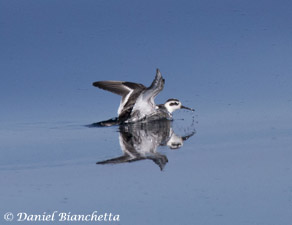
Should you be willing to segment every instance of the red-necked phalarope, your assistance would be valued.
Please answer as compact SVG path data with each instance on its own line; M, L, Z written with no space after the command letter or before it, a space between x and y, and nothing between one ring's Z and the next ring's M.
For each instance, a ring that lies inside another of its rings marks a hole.
M165 119L172 119L172 112L178 109L185 109L193 111L195 110L182 105L180 101L176 99L169 99L163 104L157 105L154 103L154 99L157 95L163 89L165 81L160 72L157 68L156 76L151 85L147 88L142 84L135 83L131 82L117 81L102 81L94 82L93 86L109 91L122 96L122 99L118 111L118 117L114 119L97 123L102 126L107 126L120 124L125 123L130 123L144 120L142 121Z

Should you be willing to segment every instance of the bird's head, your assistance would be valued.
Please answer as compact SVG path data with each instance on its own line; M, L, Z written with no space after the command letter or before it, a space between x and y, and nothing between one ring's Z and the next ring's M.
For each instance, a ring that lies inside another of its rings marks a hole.
M178 109L185 109L193 111L195 111L195 110L185 106L183 106L181 102L177 99L168 99L164 104L165 107L169 113L171 113Z

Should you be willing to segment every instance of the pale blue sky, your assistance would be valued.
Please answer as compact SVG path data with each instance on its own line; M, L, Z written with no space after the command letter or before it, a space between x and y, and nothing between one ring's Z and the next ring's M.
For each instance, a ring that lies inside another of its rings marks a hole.
M232 104L244 104L245 108L261 105L265 108L282 107L284 111L292 108L292 21L292 1L128 1L98 1L94 0L80 1L38 1L34 0L18 1L11 0L6 1L0 0L1 42L1 81L0 85L1 97L1 120L62 120L66 118L73 120L83 117L100 119L98 103L104 102L103 112L114 117L119 101L119 97L91 87L92 82L98 80L125 80L139 82L146 85L150 84L155 74L155 69L159 67L166 80L165 90L157 97L157 102L162 102L171 97L178 98L203 112L213 110Z

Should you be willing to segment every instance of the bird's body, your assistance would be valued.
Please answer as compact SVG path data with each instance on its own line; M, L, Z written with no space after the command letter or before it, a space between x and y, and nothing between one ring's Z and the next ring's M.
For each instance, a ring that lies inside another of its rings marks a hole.
M165 81L160 72L157 68L156 76L151 85L147 88L142 84L135 83L131 82L115 81L102 81L94 82L93 86L112 92L121 96L122 97L118 111L118 117L116 118L98 123L103 126L108 126L117 124L138 122L139 121L144 121L164 119L172 119L172 112L177 109L184 108L190 110L194 110L187 107L182 106L180 101L176 99L170 99L165 102L165 104L157 105L155 104L154 99L157 95L163 89Z

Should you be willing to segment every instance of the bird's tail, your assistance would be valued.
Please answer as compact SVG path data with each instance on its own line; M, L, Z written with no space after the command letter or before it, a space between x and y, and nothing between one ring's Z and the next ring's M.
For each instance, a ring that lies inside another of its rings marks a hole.
M90 124L91 125L87 125L87 127L107 127L117 125L121 124L120 123L120 122L117 117L116 118L112 118L108 120L98 122Z

